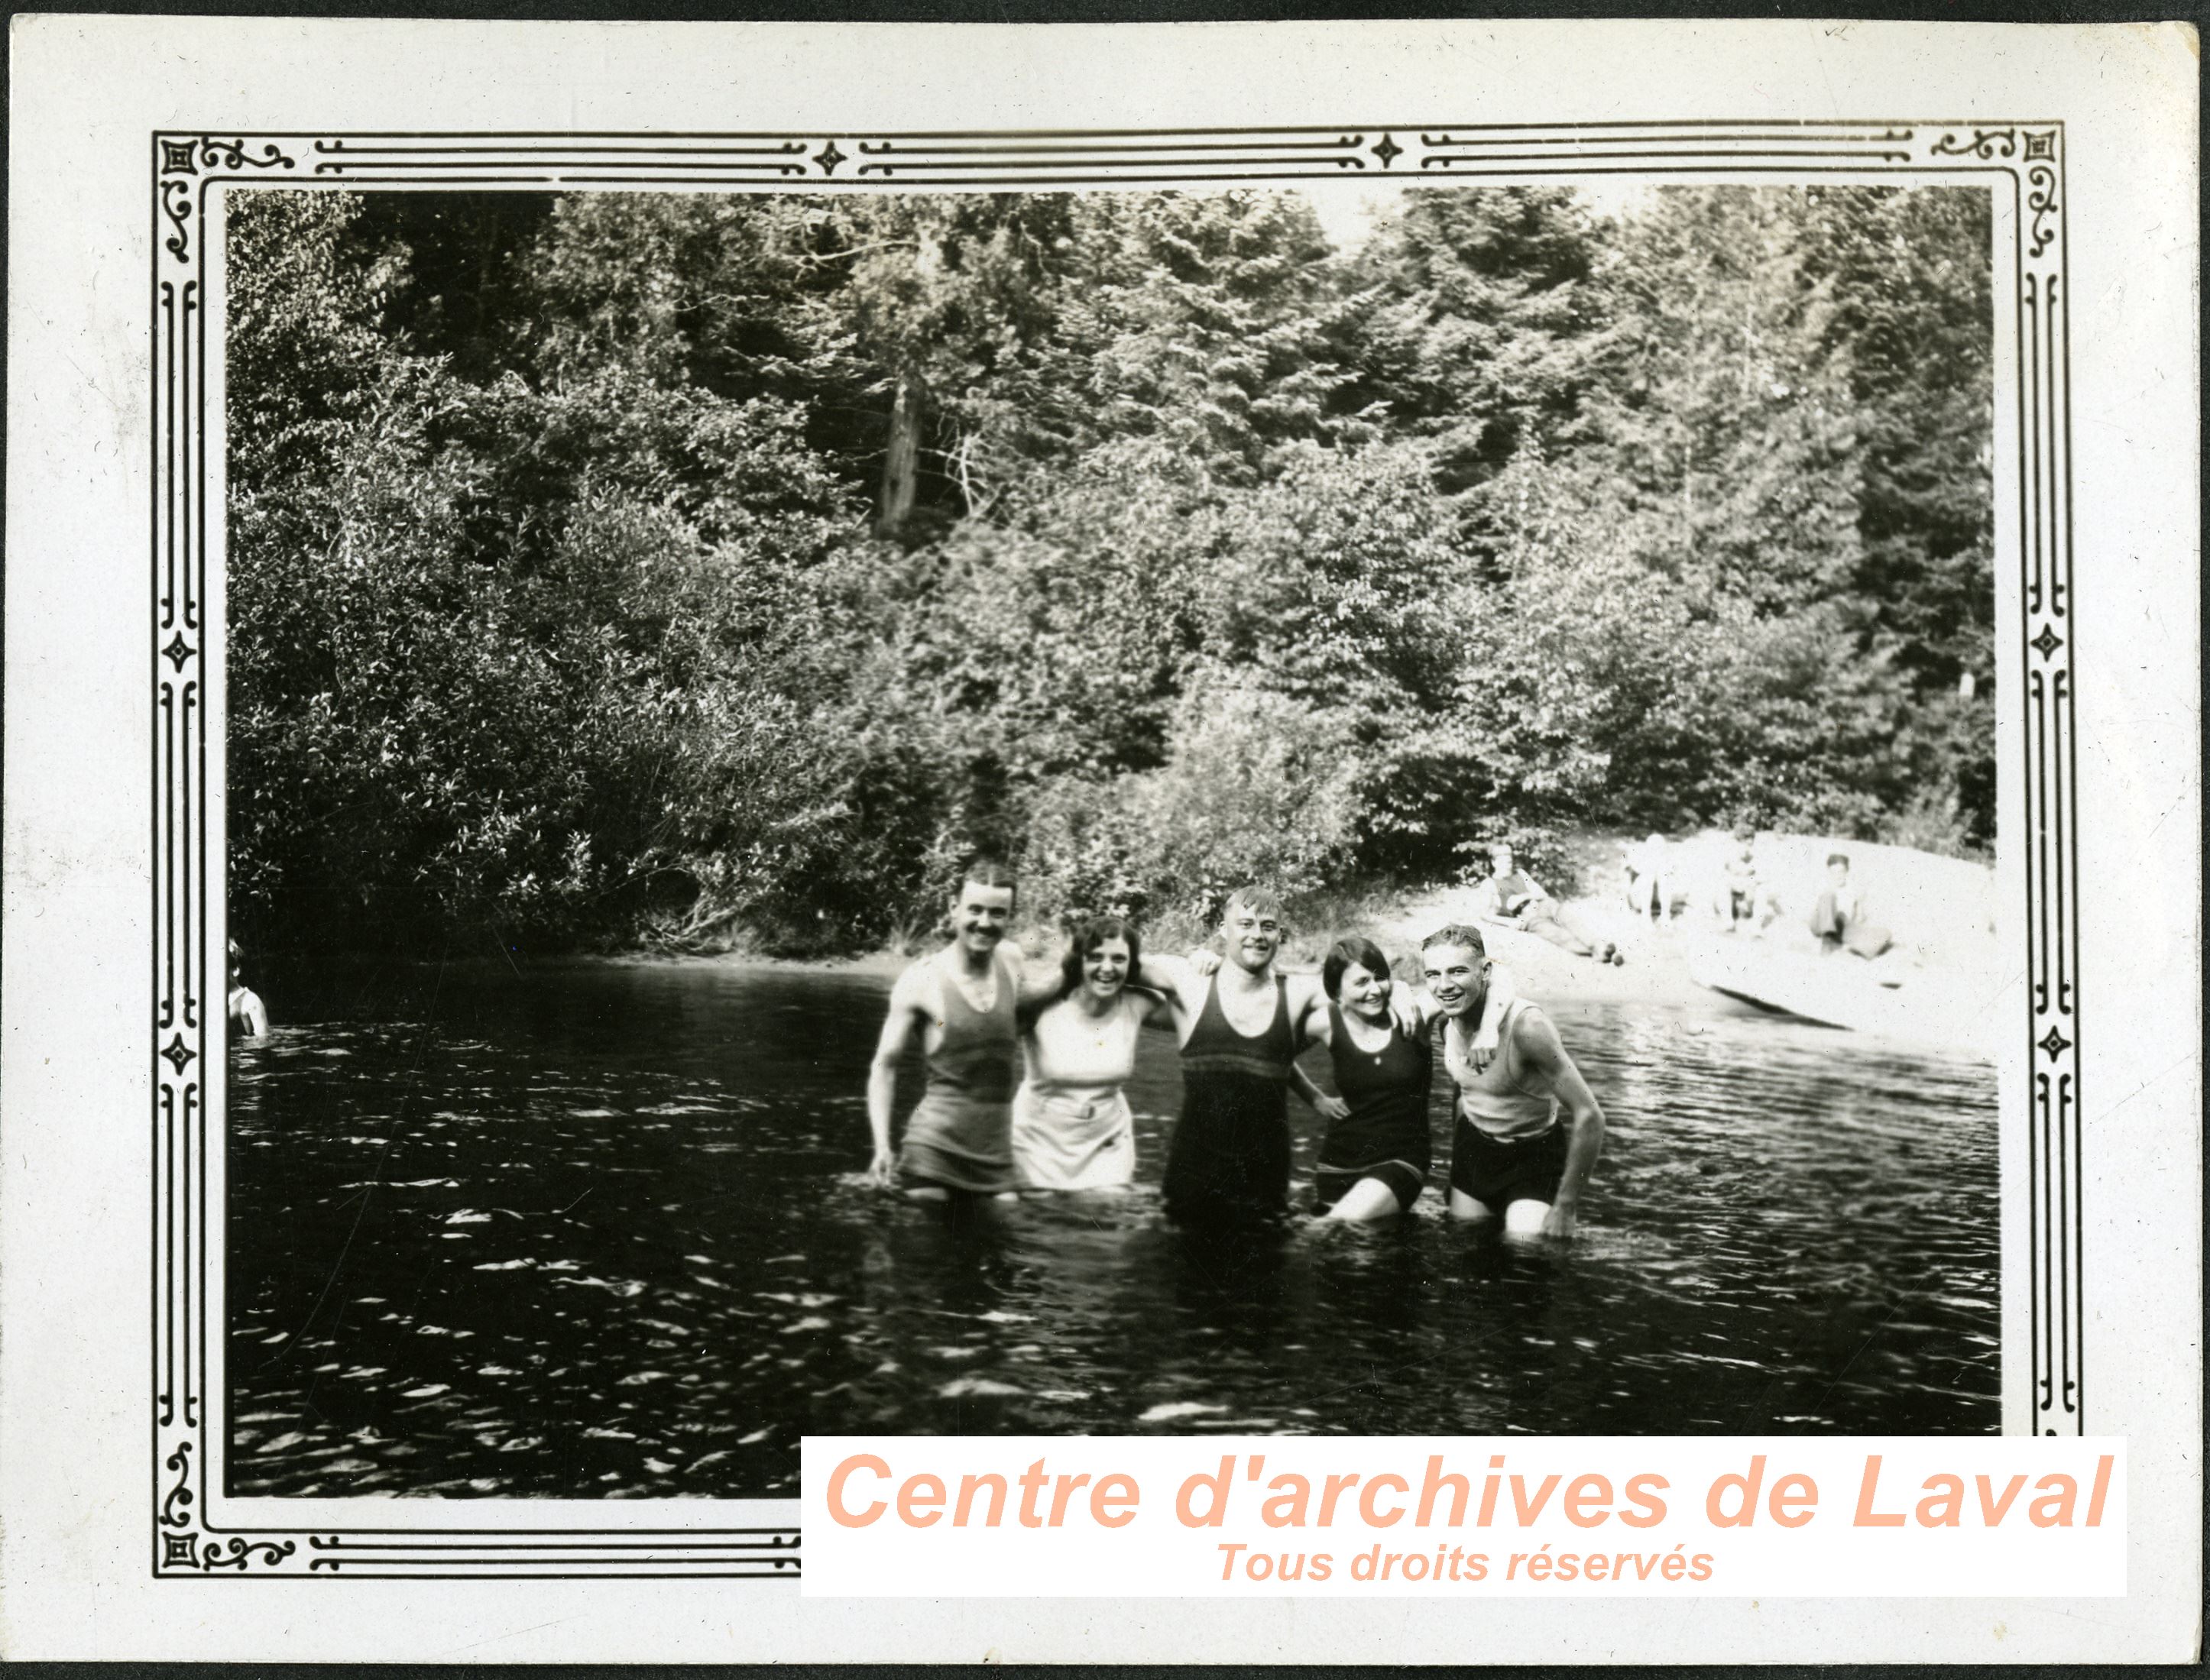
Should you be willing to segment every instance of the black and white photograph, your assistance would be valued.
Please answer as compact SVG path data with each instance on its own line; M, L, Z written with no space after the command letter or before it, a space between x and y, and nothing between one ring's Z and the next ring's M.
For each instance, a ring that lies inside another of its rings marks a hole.
M206 17L25 15L10 27L9 431L0 993L0 1659L261 1662L2175 1661L2200 1650L2201 1250L2198 46L2192 27L1808 19L903 24Z
M1945 1434L2002 1428L1998 1279L1991 193L1965 185L1437 183L1006 191L239 190L224 232L226 1482L233 1496L789 1497L803 1434Z

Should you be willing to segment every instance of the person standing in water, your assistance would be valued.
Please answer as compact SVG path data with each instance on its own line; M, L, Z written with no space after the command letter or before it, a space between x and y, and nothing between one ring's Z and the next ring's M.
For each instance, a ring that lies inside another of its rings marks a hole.
M1457 1091L1457 1116L1450 1179L1449 1211L1453 1218L1475 1222L1501 1217L1506 1237L1569 1238L1576 1227L1579 1201L1602 1148L1605 1128L1602 1111L1545 1013L1524 999L1497 1011L1498 1053L1484 1070L1476 1067L1468 1050L1487 1002L1488 980L1482 938L1476 928L1452 924L1428 936L1422 948L1427 990L1445 1016L1446 1062Z
M913 1199L943 1201L957 1195L1010 1195L1017 1188L1011 1146L1011 1109L1019 1049L1017 1012L1024 993L1033 1003L1050 995L1057 981L1028 982L1017 951L1004 944L1015 905L1015 876L1003 864L980 859L968 866L951 909L952 941L945 948L910 966L896 982L869 1075L866 1102L874 1147L868 1176L879 1186L900 1188ZM921 1035L927 1070L927 1091L907 1122L902 1147L892 1155L891 1127L898 1065L916 1031Z
M1037 1010L1022 1012L1026 1026L1021 1039L1027 1074L1013 1099L1011 1140L1015 1174L1023 1189L1074 1190L1124 1188L1132 1181L1136 1159L1132 1116L1121 1087L1133 1074L1138 1035L1147 1021L1169 1007L1163 997L1128 985L1143 961L1137 929L1123 918L1095 918L1077 930L1064 960L1060 996Z
M1391 1011L1397 993L1386 957L1370 940L1351 936L1337 942L1324 960L1321 973L1329 1008L1314 1021L1318 1037L1329 1046L1337 1096L1319 1099L1313 1106L1330 1123L1314 1167L1315 1213L1335 1220L1371 1223L1409 1212L1423 1189L1432 1156L1428 1113L1434 1050L1428 1026L1438 1009L1430 999L1414 994L1420 1026L1408 1033ZM1488 966L1487 1002L1467 1050L1475 1066L1485 1069L1496 1049L1495 1022L1513 996L1509 975L1491 963Z
M1277 1219L1286 1213L1291 1154L1286 1096L1294 1081L1307 1103L1317 1103L1321 1093L1293 1063L1322 1000L1316 976L1281 976L1273 966L1283 937L1279 900L1262 888L1246 887L1231 894L1223 912L1221 934L1225 960L1213 973L1187 960L1154 956L1144 960L1138 978L1167 992L1180 1039L1184 1089L1182 1109L1170 1140L1162 1188L1168 1217L1187 1225L1235 1225Z
M242 976L244 954L237 942L232 939L227 945L228 985L226 999L226 1014L229 1023L244 1037L266 1036L270 1029L268 1015L261 998L245 985Z

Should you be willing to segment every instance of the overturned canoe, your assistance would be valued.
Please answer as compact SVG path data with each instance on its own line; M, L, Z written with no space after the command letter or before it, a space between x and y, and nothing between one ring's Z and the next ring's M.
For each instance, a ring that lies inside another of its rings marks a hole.
M1913 1039L1949 1039L1941 1019L1952 1012L1937 1009L1930 1017L1924 991L1855 956L1803 954L1747 944L1710 947L1690 956L1689 972L1698 984L1730 997L1821 1024L1855 1031Z

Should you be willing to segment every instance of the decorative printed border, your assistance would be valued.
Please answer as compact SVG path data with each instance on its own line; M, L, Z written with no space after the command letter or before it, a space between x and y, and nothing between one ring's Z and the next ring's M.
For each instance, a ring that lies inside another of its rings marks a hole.
M152 138L152 576L154 991L151 1244L154 1574L162 1576L797 1578L800 1534L793 1528L233 1530L216 1520L208 1490L209 1283L207 1162L221 1141L205 1096L206 1057L225 1055L225 1010L209 977L208 895L222 877L208 845L207 693L208 507L222 497L221 461L208 461L208 191L216 185L808 191L1232 185L1350 178L1466 182L1627 176L1706 183L1983 174L2012 197L2018 292L2009 312L2016 350L2020 684L2008 695L2022 716L2027 988L2030 1426L2034 1434L2084 1435L2078 876L2068 315L2062 124L1959 121L1779 122L1593 123L1547 127L1487 124L865 134L554 133L155 134Z

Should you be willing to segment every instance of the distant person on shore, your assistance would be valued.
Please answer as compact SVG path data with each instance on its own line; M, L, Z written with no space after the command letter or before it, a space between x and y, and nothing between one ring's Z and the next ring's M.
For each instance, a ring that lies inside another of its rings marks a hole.
M1491 875L1475 889L1471 903L1473 915L1479 920L1534 934L1576 955L1591 957L1600 962L1624 962L1613 942L1588 940L1565 923L1560 906L1530 874L1516 867L1511 846L1499 841L1489 847Z
M242 977L244 954L235 940L228 942L227 956L228 983L226 1012L229 1023L244 1037L264 1037L269 1031L269 1015L260 997L244 983Z
M1760 883L1757 871L1757 846L1752 835L1735 828L1735 838L1726 852L1726 864L1719 873L1719 901L1717 907L1721 928L1730 934L1744 922L1755 922Z
M951 907L952 940L943 950L912 964L897 980L870 1071L866 1099L873 1145L869 1177L879 1186L901 1188L912 1199L944 1201L957 1196L1011 1195L1018 1186L1011 1154L1011 1110L1020 1051L1017 1010L1022 1001L1040 1002L1057 990L1057 980L1027 981L1017 950L1004 944L1016 901L1015 877L1004 864L983 858L969 864ZM924 1095L907 1122L903 1144L893 1156L891 1127L898 1065L916 1031L921 1037L928 1075Z
M1123 918L1095 918L1077 930L1065 957L1060 995L1036 1009L1021 1011L1026 1076L1013 1097L1011 1147L1016 1176L1023 1189L1076 1190L1126 1188L1134 1177L1135 1150L1132 1116L1121 1087L1134 1071L1138 1036L1145 1022L1171 1009L1164 997L1129 985L1143 961L1138 931Z
M1850 861L1845 853L1834 852L1827 858L1827 882L1814 906L1809 923L1811 931L1819 939L1822 954L1831 954L1843 950L1868 960L1882 955L1894 942L1889 930L1871 924L1863 897L1850 879Z
M1745 826L1735 829L1718 885L1712 912L1724 931L1732 931L1745 923L1756 923L1760 928L1777 913L1778 906L1765 886L1754 855L1754 833Z
M1623 878L1627 904L1630 912L1639 918L1663 922L1670 918L1676 897L1675 866L1669 844L1662 834L1652 832L1640 845L1625 849Z
M1387 960L1379 948L1363 937L1339 939L1324 959L1320 978L1330 1004L1314 1021L1318 1036L1329 1048L1337 1095L1321 1097L1312 1105L1329 1123L1314 1168L1314 1213L1338 1221L1372 1222L1408 1213L1422 1194L1432 1160L1428 1107L1433 1067L1433 1044L1428 1025L1440 1006L1416 994L1411 1001L1420 1006L1419 1027L1408 1031L1392 1012L1398 996ZM1499 1007L1485 1012L1469 1046L1469 1057L1485 1068L1495 1052ZM1491 965L1490 997L1509 997L1509 977Z
M1477 929L1453 924L1430 935L1422 948L1426 991L1444 1014L1446 1063L1458 1093L1448 1207L1452 1218L1475 1223L1501 1217L1507 1238L1567 1238L1574 1235L1579 1200L1601 1151L1605 1129L1603 1112L1545 1013L1525 999L1515 999L1495 1013L1500 1051L1483 1069L1467 1054L1476 1023L1482 1020L1488 1000L1484 942Z

